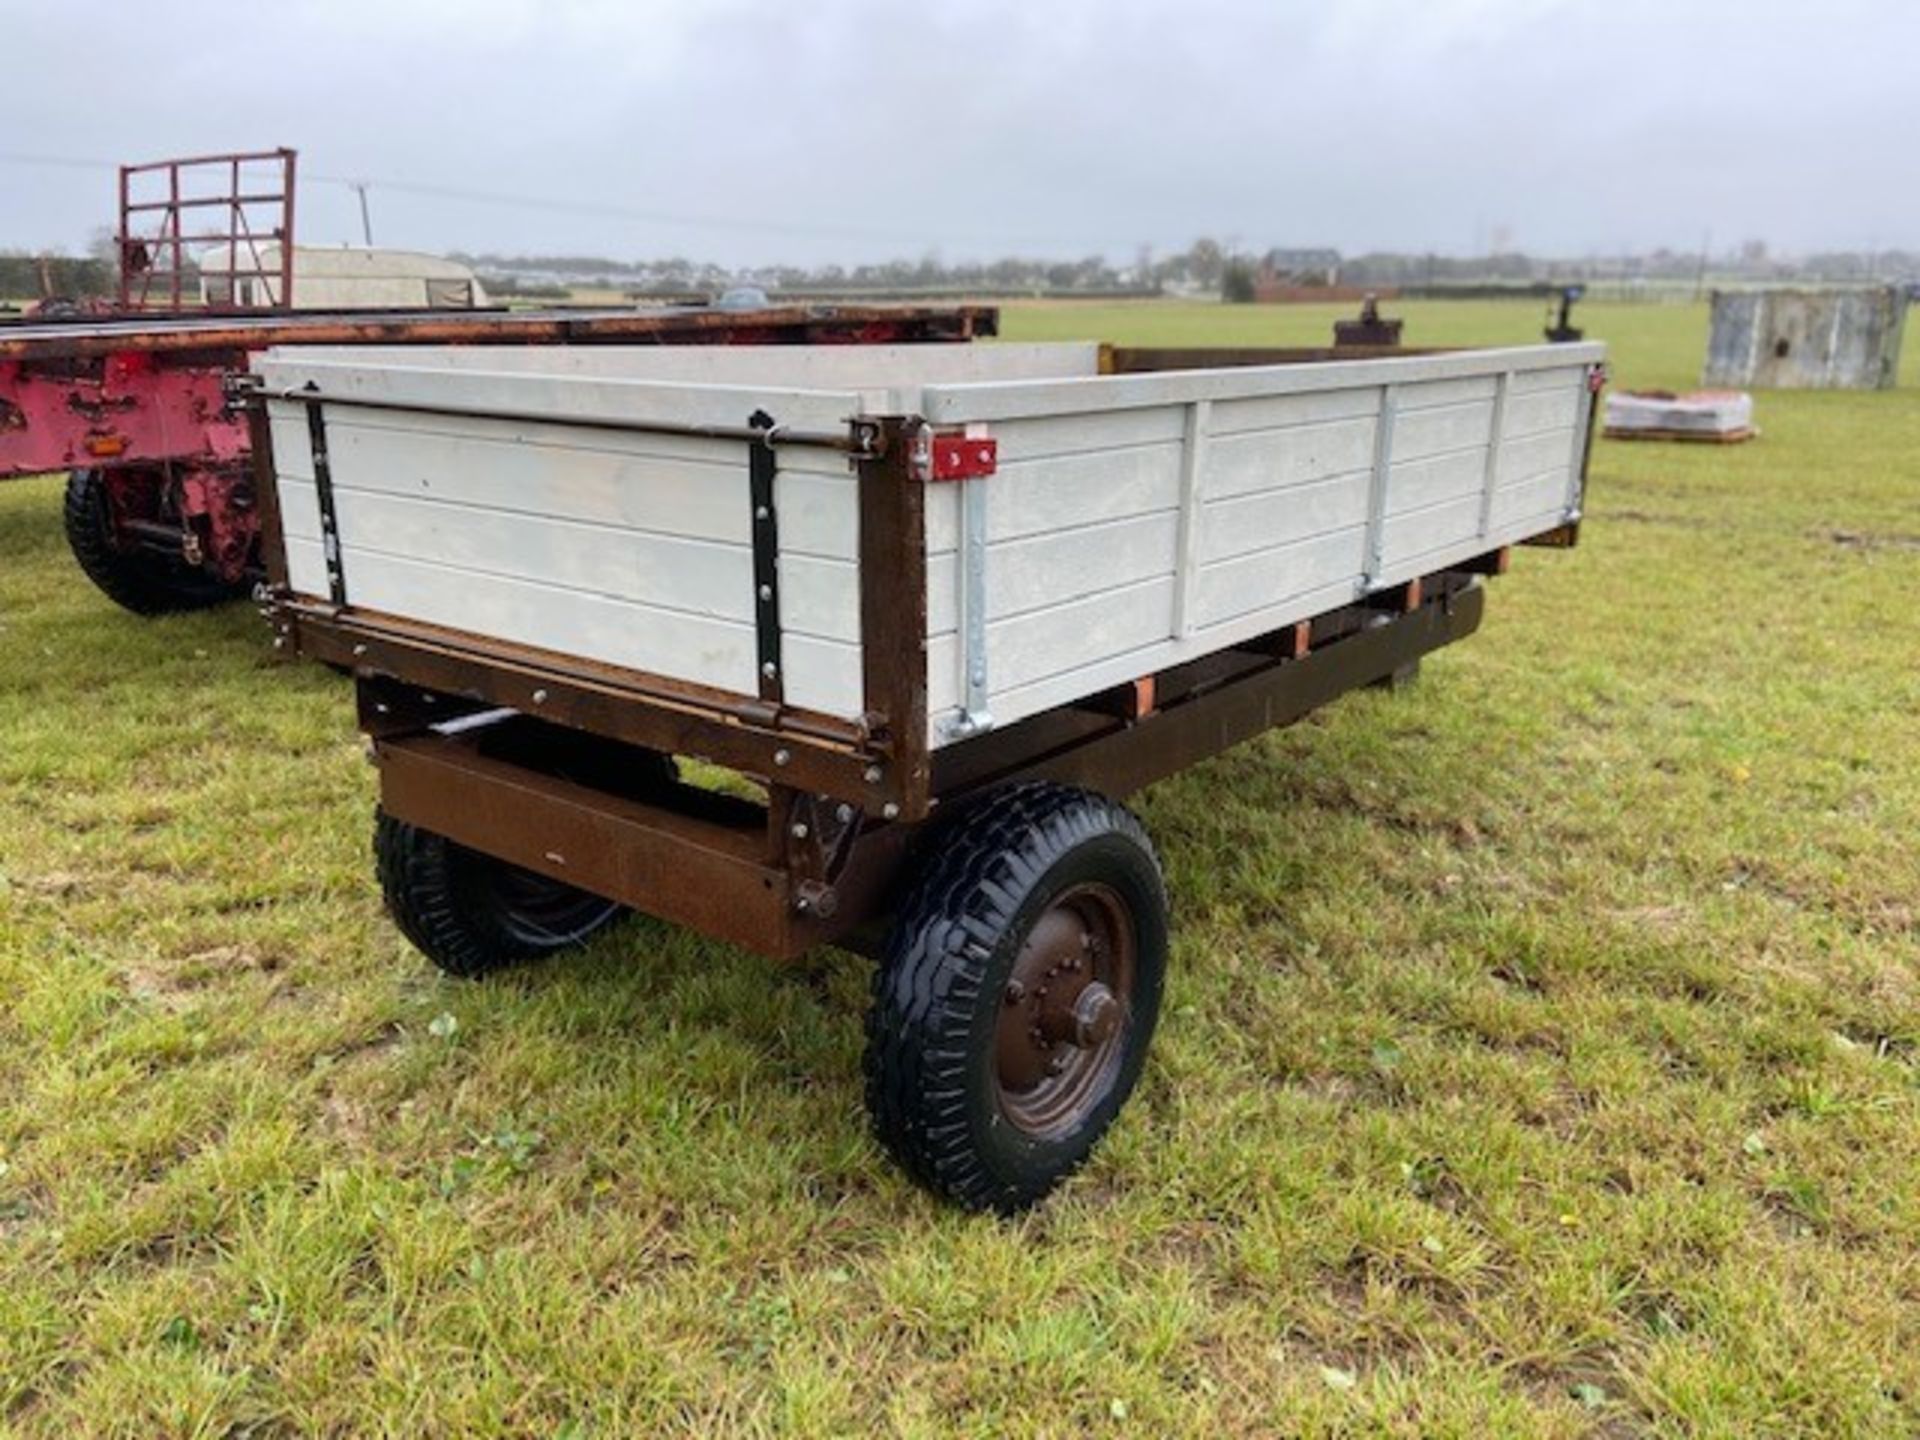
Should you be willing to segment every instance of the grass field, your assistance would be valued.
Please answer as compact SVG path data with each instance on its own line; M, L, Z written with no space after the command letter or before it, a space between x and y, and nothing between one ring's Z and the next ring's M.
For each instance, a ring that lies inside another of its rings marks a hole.
M910 1188L866 1138L858 1072L867 965L838 953L790 970L639 920L569 959L478 986L439 980L382 917L368 850L373 789L343 681L316 667L276 667L250 607L146 623L114 610L66 560L53 479L0 485L0 1428L24 1434L977 1434L1907 1435L1920 1425L1920 388L1885 395L1762 395L1759 443L1722 449L1600 444L1580 548L1519 554L1478 637L1433 659L1413 691L1363 695L1143 794L1177 905L1170 997L1148 1077L1104 1149L1052 1204L1015 1223L957 1215ZM1332 311L1136 306L1011 309L1008 335L1174 342L1319 341ZM1587 307L1626 385L1690 383L1705 343L1702 309ZM1410 343L1525 339L1538 332L1534 305L1406 305Z

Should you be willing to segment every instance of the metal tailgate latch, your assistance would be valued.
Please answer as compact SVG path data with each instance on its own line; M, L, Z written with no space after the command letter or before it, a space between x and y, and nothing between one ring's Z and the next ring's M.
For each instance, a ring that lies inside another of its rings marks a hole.
M997 473L998 440L985 436L970 436L962 432L938 432L924 425L916 434L911 457L914 478L924 481L953 481L983 478Z
M989 709L987 618L988 489L983 481L997 472L998 443L977 425L972 431L938 432L923 423L914 434L909 466L915 478L929 482L963 481L959 520L960 580L960 624L963 707L944 722L943 731L950 740L966 739L992 729L994 722Z

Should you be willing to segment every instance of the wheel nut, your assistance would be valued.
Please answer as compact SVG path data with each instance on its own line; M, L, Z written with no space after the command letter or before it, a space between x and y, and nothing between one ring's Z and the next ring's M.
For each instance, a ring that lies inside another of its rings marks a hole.
M1004 994L1005 1001L1009 1004L1017 1004L1025 997L1025 987L1018 979L1008 981Z
M1105 984L1095 981L1087 986L1074 1005L1074 1044L1081 1048L1092 1048L1104 1043L1118 1030L1122 1017L1121 1005L1117 997Z

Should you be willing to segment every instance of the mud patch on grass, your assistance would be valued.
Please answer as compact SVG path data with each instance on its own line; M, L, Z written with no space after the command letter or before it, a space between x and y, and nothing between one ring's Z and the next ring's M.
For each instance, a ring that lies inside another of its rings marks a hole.
M152 961L131 961L118 967L123 987L132 998L173 1010L185 1009L195 995L242 976L275 976L283 967L279 956L240 945L221 945L199 949L175 958L153 957Z
M218 975L253 972L273 973L281 969L283 962L279 956L240 945L224 944L196 950L182 957L179 962L185 975L211 978Z
M1857 553L1888 550L1920 553L1920 534L1888 533L1836 529L1823 532L1822 537L1841 549Z
M1691 530L1707 529L1712 522L1704 518L1695 516L1660 513L1634 509L1605 511L1599 518L1608 523L1619 522L1660 526Z
M10 889L38 898L61 900L85 894L88 889L87 878L75 872L55 870L36 874L8 874L0 871L0 892Z

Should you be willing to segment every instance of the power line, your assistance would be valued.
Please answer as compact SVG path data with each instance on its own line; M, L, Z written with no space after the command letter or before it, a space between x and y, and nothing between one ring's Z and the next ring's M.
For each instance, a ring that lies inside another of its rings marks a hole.
M301 179L356 190L364 204L369 188L458 202L545 212L569 213L650 225L693 229L732 230L801 236L881 239L914 245L937 244L943 240L1006 245L1060 246L1058 237L1047 238L943 232L938 235L842 223L734 215L674 213L607 202L532 195L388 178L349 177L304 171ZM0 151L0 163L118 172L117 162L89 158Z
M839 223L730 215L673 213L604 202L473 189L427 182L386 179L356 180L316 173L310 177L319 182L352 186L362 184L381 189L455 201L552 212L564 212L671 227L739 230L781 234L886 239L916 244L934 243L926 233ZM1058 244L1057 238L1043 241L1036 237L961 235L943 232L945 238L1008 244Z

